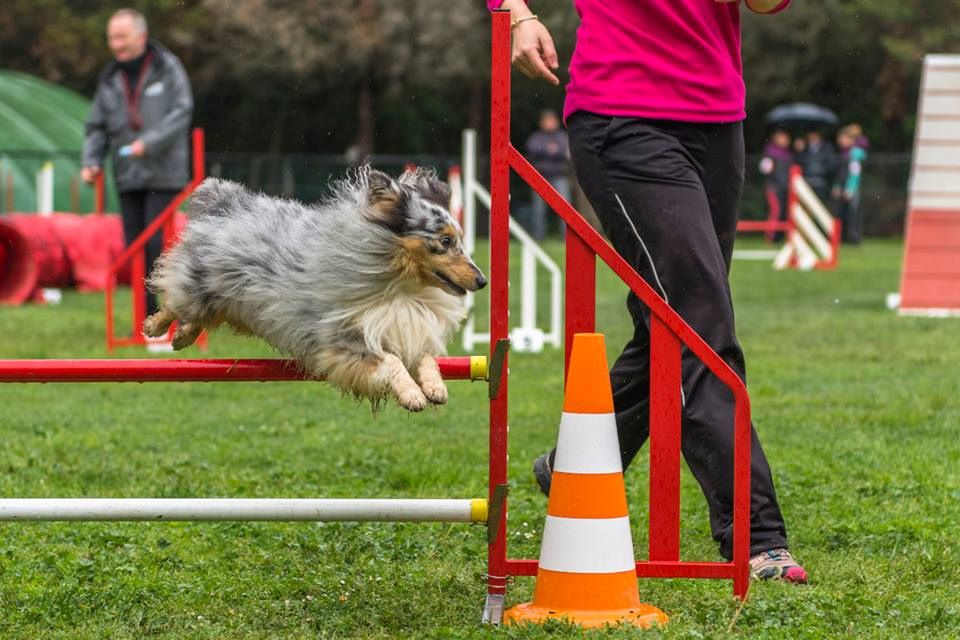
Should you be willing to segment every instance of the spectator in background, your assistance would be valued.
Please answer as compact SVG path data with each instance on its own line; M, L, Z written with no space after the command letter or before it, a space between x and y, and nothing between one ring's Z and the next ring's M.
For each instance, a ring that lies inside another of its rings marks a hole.
M569 177L569 145L566 131L561 128L559 118L556 112L548 109L541 112L538 129L528 138L525 148L528 159L543 176L566 200L570 201L571 193ZM536 193L532 193L530 231L530 235L538 242L545 237L547 224L546 220L547 204ZM558 219L562 238L564 229L562 220Z
M763 155L759 167L760 173L766 177L765 189L768 206L768 221L777 221L784 222L788 219L787 204L787 197L790 169L793 163L793 158L790 135L784 129L774 129L763 151ZM784 236L784 232L779 231L773 232L767 232L766 237L768 241L780 242Z
M148 39L147 23L143 15L132 9L121 9L110 18L107 28L107 42L114 59L101 73L86 128L81 175L86 182L93 182L101 171L107 155L112 157L114 178L119 192L125 240L128 246L173 199L188 182L189 162L188 132L193 112L193 99L188 78L178 58L158 43ZM162 251L162 233L157 233L146 244L146 275L152 271L153 264ZM146 311L147 317L158 309L154 296L147 296Z
M825 140L821 132L817 130L811 130L807 135L806 139L807 145L799 160L805 179L822 202L827 204L836 171L837 157L833 146L829 141Z
M840 129L837 138L837 143L841 153L839 168L832 194L837 203L836 211L841 223L842 241L847 244L859 244L862 238L862 221L860 189L862 166L867 156L866 148L868 144L859 125L852 124Z

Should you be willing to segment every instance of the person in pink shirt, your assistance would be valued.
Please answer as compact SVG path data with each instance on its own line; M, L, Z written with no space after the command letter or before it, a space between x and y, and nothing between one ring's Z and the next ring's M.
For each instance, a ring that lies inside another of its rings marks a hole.
M744 176L743 121L745 97L740 50L740 0L573 0L581 21L569 70L564 113L576 175L614 247L744 380L746 372L743 352L737 340L728 278ZM700 361L685 351L682 360L684 397L682 451L708 502L712 534L724 558L732 558L732 495L733 401L730 393ZM623 464L626 469L649 435L649 312L633 293L626 299L635 332L610 371ZM787 533L766 457L754 430L752 445L751 563L754 578L807 582L806 572L788 551ZM558 84L559 61L550 34L523 0L488 0L488 8L510 10L513 24L513 65L525 75ZM536 458L533 471L543 493L549 493L555 450ZM772 14L786 7L790 0L743 0L751 10Z

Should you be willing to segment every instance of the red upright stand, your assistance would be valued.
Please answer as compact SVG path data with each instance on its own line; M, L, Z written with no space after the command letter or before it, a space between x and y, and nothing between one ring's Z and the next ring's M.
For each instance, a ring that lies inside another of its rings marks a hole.
M573 333L595 331L596 256L601 258L631 289L651 311L650 535L648 560L636 562L638 577L681 578L715 578L732 580L736 596L746 598L749 586L750 496L750 461L751 427L749 398L742 380L531 165L510 143L510 12L493 12L492 48L490 218L491 346L508 337L509 238L508 233L510 169L514 170L567 224L566 254L566 360L568 364ZM679 557L679 508L680 438L682 405L680 356L683 345L731 390L734 398L734 558L732 562L682 562ZM535 576L538 561L507 558L506 506L504 502L497 531L488 549L488 592L484 615L485 622L501 622L507 581L510 576ZM503 379L490 406L490 432L489 493L492 505L496 488L507 483L508 374L505 364Z
M142 326L145 319L145 244L162 229L164 250L168 248L175 240L173 230L174 217L180 206L203 181L205 177L205 150L204 133L202 129L198 128L192 131L192 147L193 175L191 180L170 203L124 251L111 266L105 291L106 319L106 338L108 350L124 346L143 346L148 342L142 332ZM132 260L131 283L133 335L123 338L116 336L114 330L114 309L113 296L119 272ZM103 200L103 185L101 180L97 185L97 210L102 212ZM202 334L196 343L203 348L206 344L206 335Z

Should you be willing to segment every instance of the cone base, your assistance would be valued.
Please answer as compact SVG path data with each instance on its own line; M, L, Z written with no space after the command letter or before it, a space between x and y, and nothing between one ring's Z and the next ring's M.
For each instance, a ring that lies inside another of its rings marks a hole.
M641 604L637 608L613 610L560 610L539 606L531 602L512 607L504 613L504 624L544 623L548 619L567 620L583 628L595 628L609 625L626 624L644 628L655 626L664 626L668 621L668 616L660 609L651 605Z

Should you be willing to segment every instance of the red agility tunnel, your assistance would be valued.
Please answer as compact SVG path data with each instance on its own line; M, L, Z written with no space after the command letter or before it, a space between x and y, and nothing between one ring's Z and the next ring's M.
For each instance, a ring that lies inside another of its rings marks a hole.
M29 240L18 228L0 217L0 304L21 304L29 300L37 286L37 265Z
M35 297L39 289L73 287L81 291L101 291L106 287L110 266L124 250L122 223L118 215L82 215L66 213L59 213L48 216L29 214L13 214L0 217L0 304L21 304ZM186 223L185 215L176 215L175 233L179 233ZM130 283L129 268L119 274L120 283Z

